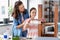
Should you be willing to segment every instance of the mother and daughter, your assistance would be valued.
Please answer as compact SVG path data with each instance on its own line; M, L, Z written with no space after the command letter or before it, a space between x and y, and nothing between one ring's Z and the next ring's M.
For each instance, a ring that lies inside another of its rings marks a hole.
M23 3L21 1L17 1L14 6L14 9L12 14L13 20L13 31L12 29L13 33L13 37L14 36L26 37L28 32L27 27L28 29L27 25L31 22L30 21L34 20L34 18L36 15L36 8L34 8L34 7L30 9L30 17L28 12L26 8L25 10Z

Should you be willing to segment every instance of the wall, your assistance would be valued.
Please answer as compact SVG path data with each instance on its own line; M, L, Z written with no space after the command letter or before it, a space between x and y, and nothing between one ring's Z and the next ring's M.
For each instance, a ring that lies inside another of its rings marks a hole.
M29 0L29 12L31 8L34 7L37 9L37 13L35 18L38 19L38 1L36 0Z
M23 3L26 9L27 9L27 0L21 0Z
M29 0L29 10L33 7L35 7L37 9L37 13L35 19L38 19L38 4L43 4L43 0Z

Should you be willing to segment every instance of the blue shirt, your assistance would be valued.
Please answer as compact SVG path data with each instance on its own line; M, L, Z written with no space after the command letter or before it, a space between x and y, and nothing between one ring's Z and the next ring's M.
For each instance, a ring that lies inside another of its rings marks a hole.
M18 16L18 20L14 18L13 19L13 35L16 36L21 36L22 34L22 28L17 29L16 27L20 24L22 23L22 17L20 13ZM25 21L28 17L29 19L29 15L27 9L24 14L23 12L23 17Z

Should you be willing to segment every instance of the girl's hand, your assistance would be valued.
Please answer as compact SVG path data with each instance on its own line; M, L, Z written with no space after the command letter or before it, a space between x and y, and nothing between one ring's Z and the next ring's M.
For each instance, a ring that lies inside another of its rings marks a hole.
M25 20L23 28L23 31L27 30L28 26L30 22L30 19L26 19L28 20Z

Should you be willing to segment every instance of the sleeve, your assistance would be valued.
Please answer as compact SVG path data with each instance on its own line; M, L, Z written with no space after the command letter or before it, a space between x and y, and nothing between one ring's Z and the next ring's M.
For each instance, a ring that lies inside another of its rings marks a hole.
M13 18L13 26L12 31L12 35L15 36L19 33L16 32L18 32L16 28L18 25L18 21L17 20Z
M15 18L13 21L13 25L15 29L18 25L18 22Z

